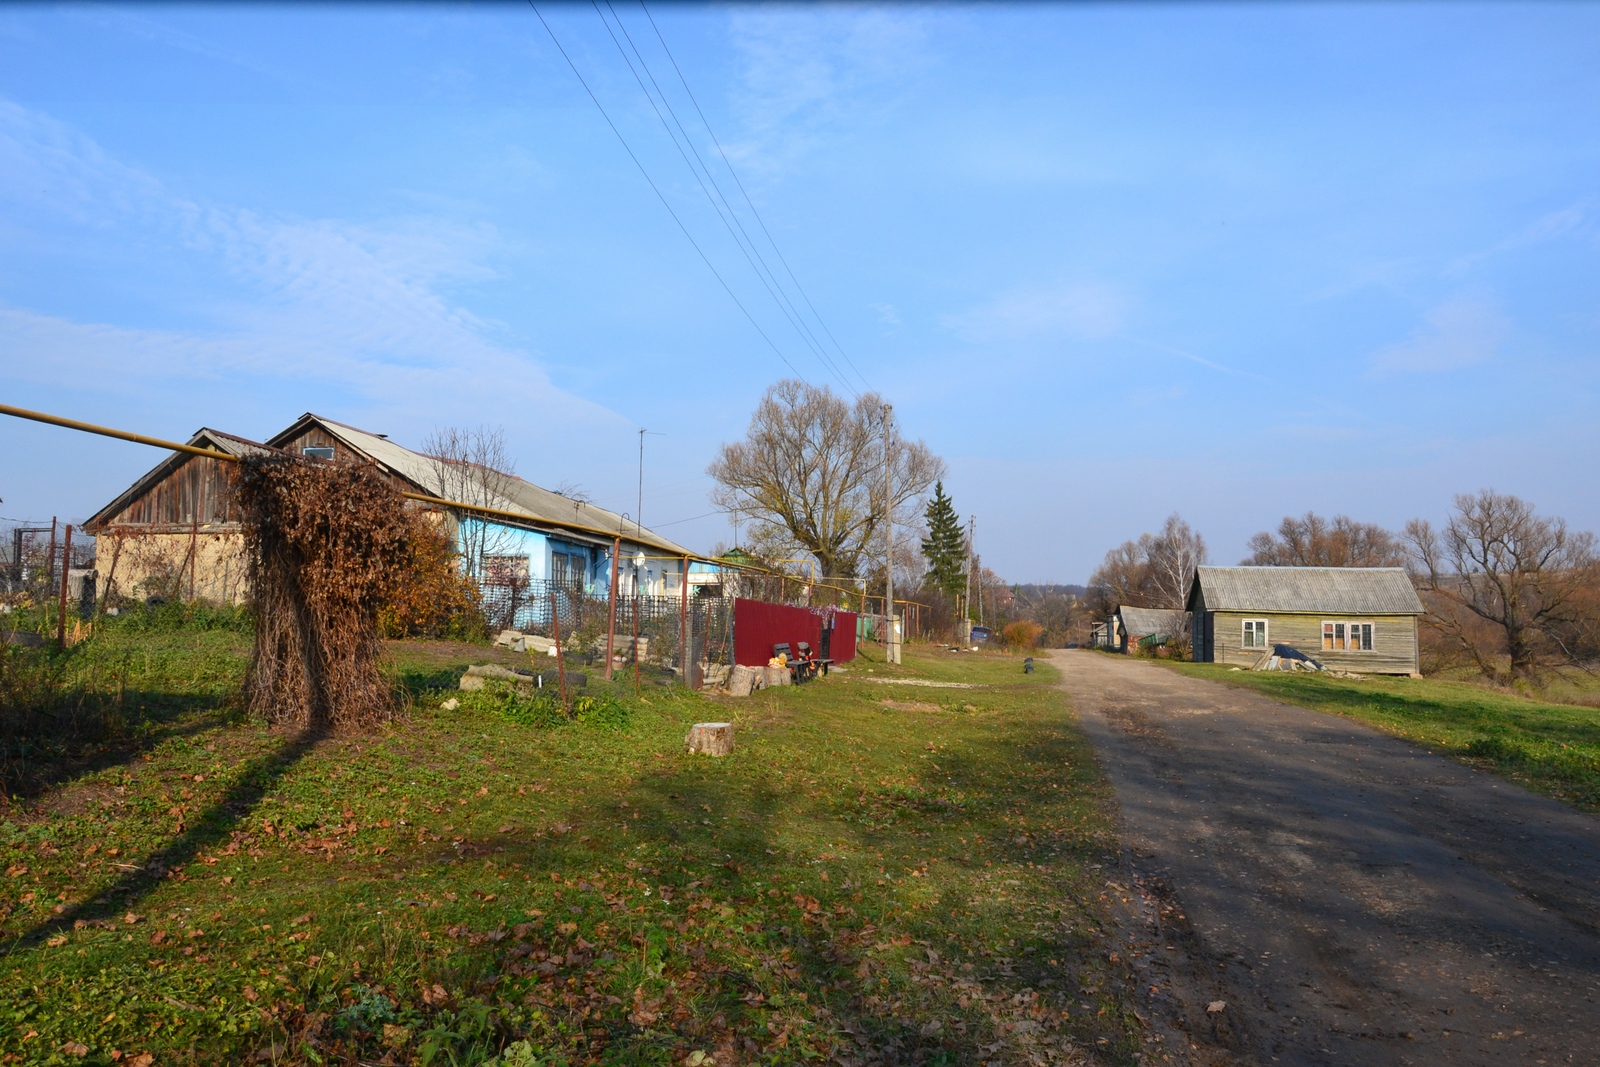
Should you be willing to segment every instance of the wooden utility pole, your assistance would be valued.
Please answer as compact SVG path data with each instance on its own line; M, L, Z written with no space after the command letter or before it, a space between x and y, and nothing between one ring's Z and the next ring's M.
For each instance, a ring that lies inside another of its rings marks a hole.
M892 405L885 404L883 410L884 429L885 497L885 513L886 589L885 600L886 622L886 662L897 663L900 658L894 619L893 561L894 555Z
M611 682L613 675L613 663L616 622L616 606L619 584L620 552L620 535L614 541L610 567L610 592L608 612L608 628L606 652L605 679Z
M65 534L63 544L63 564L61 570L59 590L57 648L65 648L65 623L67 610L72 527L69 523L65 528Z

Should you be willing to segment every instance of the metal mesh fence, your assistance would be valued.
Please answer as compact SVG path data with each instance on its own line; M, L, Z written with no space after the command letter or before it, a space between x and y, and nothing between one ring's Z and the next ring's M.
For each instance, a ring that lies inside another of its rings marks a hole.
M69 560L64 546L64 527L22 523L0 529L0 592L8 594L30 594L37 598L55 595L63 564L74 570L93 567L95 559L95 540L75 528Z
M618 596L614 621L607 593L586 590L574 584L532 579L487 585L482 588L484 610L492 631L511 630L556 642L557 638L566 659L588 665L603 665L609 637L616 669L649 668L681 675L687 665L690 684L698 685L733 663L733 599L692 593L687 600L673 596Z

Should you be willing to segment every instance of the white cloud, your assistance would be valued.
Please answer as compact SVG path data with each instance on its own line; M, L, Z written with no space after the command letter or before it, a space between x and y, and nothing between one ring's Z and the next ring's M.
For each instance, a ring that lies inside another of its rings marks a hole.
M409 218L381 227L327 219L275 218L237 207L195 205L173 194L155 177L113 158L90 139L47 116L0 99L0 197L95 228L129 224L131 239L214 264L236 282L234 298L203 310L205 325L174 329L129 328L115 323L77 322L23 308L0 306L0 350L10 353L5 378L67 390L98 389L147 394L158 384L240 378L305 392L307 407L331 391L379 413L427 426L456 419L507 422L533 436L557 439L564 430L622 424L621 416L557 388L534 356L501 342L498 327L449 299L441 286L494 277L485 261L499 244L492 228Z
M823 137L826 126L892 108L912 75L928 62L925 29L921 15L894 9L857 9L830 7L783 7L737 11L731 21L729 37L740 59L742 90L732 103L746 133L727 144L729 155L758 170L776 169L779 158L799 153Z
M1488 298L1461 297L1436 307L1425 316L1425 325L1416 330L1408 340L1387 346L1374 353L1370 360L1371 373L1380 376L1398 373L1439 373L1485 363L1492 359L1509 333L1510 322Z
M1024 289L1001 295L988 303L966 312L943 317L942 324L966 340L976 343L1059 338L1096 339L1116 334L1123 326L1128 304L1126 297L1117 289L1104 285L1059 284L1054 286Z

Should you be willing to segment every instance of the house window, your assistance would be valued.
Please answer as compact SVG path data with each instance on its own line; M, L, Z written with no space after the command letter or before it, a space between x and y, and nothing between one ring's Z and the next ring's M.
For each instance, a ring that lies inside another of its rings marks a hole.
M1373 624L1369 622L1323 622L1322 647L1324 651L1373 651Z
M335 458L335 450L333 446L307 446L302 448L302 455L307 458L319 460L330 461Z
M1242 647L1249 649L1256 648L1263 649L1267 647L1268 628L1266 619L1253 619L1243 621L1243 640Z
M530 574L529 561L526 556L504 555L489 555L484 557L484 581L486 585L501 587L525 587L529 580Z
M586 576L587 560L583 554L556 552L552 554L552 581L561 586L581 586Z

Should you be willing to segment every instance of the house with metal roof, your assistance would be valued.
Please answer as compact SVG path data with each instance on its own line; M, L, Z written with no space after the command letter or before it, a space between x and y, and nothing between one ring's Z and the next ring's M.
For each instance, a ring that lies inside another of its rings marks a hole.
M1329 667L1365 673L1419 675L1418 620L1424 609L1405 570L1397 568L1241 567L1199 567L1187 596L1195 661L1252 666L1277 643L1292 647Z
M602 598L609 596L613 556L618 557L619 595L672 596L721 581L720 569L696 559L691 550L594 503L546 490L514 475L470 469L469 465L419 453L377 434L307 413L263 444L205 429L189 442L235 455L279 453L324 462L369 464L402 491L440 498L441 504L409 503L436 514L446 532L465 553L495 625L518 626L540 613L546 587ZM237 464L176 452L108 504L87 525L96 535L129 545L128 561L118 560L117 589L127 595L196 596L217 601L239 601L245 597L242 535L234 495ZM449 499L478 506L481 511L448 507Z
M1186 638L1189 631L1189 616L1184 610L1147 608L1121 605L1112 619L1112 632L1115 636L1114 643L1125 653L1142 646L1147 648Z

